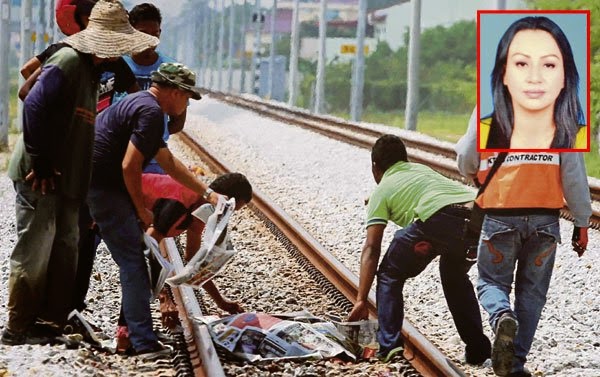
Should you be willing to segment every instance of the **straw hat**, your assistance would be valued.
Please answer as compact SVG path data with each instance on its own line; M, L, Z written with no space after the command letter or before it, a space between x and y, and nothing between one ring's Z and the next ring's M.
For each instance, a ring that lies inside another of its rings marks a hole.
M122 4L116 0L99 0L92 10L87 28L84 30L66 38L64 42L81 52L95 55L100 58L112 58L121 56L127 54L135 54L158 45L159 39L134 29L129 23L126 11Z

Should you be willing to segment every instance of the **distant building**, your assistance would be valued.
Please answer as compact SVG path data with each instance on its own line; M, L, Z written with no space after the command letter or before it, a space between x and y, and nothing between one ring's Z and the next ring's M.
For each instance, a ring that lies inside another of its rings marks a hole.
M356 38L327 38L326 43L326 59L327 63L346 63L353 59L355 55L356 45ZM303 38L301 41L299 56L304 59L316 61L318 56L318 50L319 42L318 38ZM376 49L378 41L374 38L365 38L364 44L365 48L365 55L367 56L373 53Z
M497 4L497 0L460 1L453 0L437 0L433 1L422 1L421 16L421 30L440 25L444 25L448 26L460 20L476 20L477 9L496 9ZM373 24L375 31L375 36L378 40L387 42L394 51L404 44L404 34L410 24L411 18L411 3L405 3L384 9L380 9L370 15L369 23ZM525 4L523 0L507 0L507 9L525 9Z
M347 30L349 35L356 34L358 11L358 0L329 0L327 4L327 11L326 16L328 29ZM327 60L344 62L350 60L353 55L348 52L342 53L341 50L348 51L348 45L355 45L355 38L327 38ZM293 2L289 1L278 1L275 22L275 30L278 36L291 34ZM317 1L300 2L299 22L314 22L318 24L321 4ZM264 19L261 35L261 42L263 56L267 52L271 43L271 22L270 9L263 10ZM316 60L318 53L318 38L302 38L300 56L305 59ZM254 45L255 33L253 24L249 24L246 33L246 41L245 50L247 55L251 55ZM376 46L376 40L372 38L366 38L365 43L368 53L372 53ZM373 35L372 26L367 24L367 35Z

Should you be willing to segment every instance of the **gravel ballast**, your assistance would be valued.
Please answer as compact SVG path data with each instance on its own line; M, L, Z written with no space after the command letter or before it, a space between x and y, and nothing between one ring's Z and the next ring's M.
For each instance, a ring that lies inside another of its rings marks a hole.
M375 186L370 169L370 151L338 142L303 129L291 126L206 98L191 107L190 113L195 115L185 129L218 155L234 169L247 175L251 182L274 200L287 212L295 218L319 241L352 270L358 273L361 247L365 237L364 222L365 209L364 201ZM573 376L600 376L600 299L599 293L600 265L596 262L600 256L598 232L590 229L588 250L581 259L569 247L573 224L561 219L561 235L563 242L559 245L554 272L547 301L529 357L528 368L540 375ZM439 278L438 264L436 259L425 271L405 285L406 317L421 331L457 362L463 360L463 346L457 334L446 306ZM395 227L390 225L386 230L384 248L388 245ZM478 368L474 375L490 374L492 369ZM492 336L486 315L482 311L487 333ZM473 282L477 277L476 268L472 268L470 272Z
M185 130L195 136L234 169L247 175L253 185L273 199L311 234L352 270L358 273L360 252L365 235L363 222L365 211L364 201L375 186L370 170L370 151L341 143L311 132L258 116L247 111L221 104L206 96L202 101L191 103ZM581 259L569 247L573 224L561 219L561 235L564 242L560 245L548 298L526 366L538 376L600 376L600 302L599 293L600 269L598 265L600 238L597 231L591 230L588 251ZM88 349L67 350L62 346L26 346L8 347L0 345L0 377L7 370L11 376L140 375L159 375L148 365L142 365L134 358L100 354ZM405 287L406 316L416 327L463 368L463 347L454 327L443 297L436 260L419 276L408 281ZM84 314L102 327L107 335L113 336L120 297L117 268L105 247L101 245L94 270L89 305L93 312ZM14 191L10 181L5 175L0 178L0 230L3 241L0 247L0 327L6 322L7 288L10 254L16 240L14 205ZM218 279L217 283L231 299L246 299L248 294ZM174 140L169 142L175 154L188 163L195 163L184 147ZM475 376L493 375L489 366L468 369L469 374ZM386 230L384 249L388 244L396 227L390 225ZM281 309L274 303L261 307L246 307L253 310ZM280 293L272 292L273 298L281 300ZM262 274L272 274L274 270L262 269ZM472 280L477 279L474 267L471 271ZM491 330L485 321L486 331L491 337ZM241 245L250 242L240 240Z

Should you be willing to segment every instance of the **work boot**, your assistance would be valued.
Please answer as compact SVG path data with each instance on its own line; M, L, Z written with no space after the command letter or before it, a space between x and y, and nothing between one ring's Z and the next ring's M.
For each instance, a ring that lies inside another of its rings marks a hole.
M22 332L14 332L6 328L5 328L0 339L0 343L11 346L28 344L32 345L39 344L47 344L51 343L53 339L51 336L36 334L30 331Z
M518 330L518 323L512 313L508 312L502 314L496 325L495 337L492 350L492 366L496 375L501 376L507 376L511 371L515 352L514 347L514 339Z

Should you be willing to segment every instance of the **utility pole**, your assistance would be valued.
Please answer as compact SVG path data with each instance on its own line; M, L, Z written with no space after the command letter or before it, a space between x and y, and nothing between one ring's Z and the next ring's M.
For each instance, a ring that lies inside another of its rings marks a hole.
M419 87L419 62L420 40L420 24L421 0L411 0L412 9L409 39L408 66L408 83L405 116L405 128L409 130L416 130L417 117L418 113Z
M189 9L184 18L181 26L177 28L178 33L180 33L183 47L182 56L180 61L184 63L188 67L193 70L194 58L194 49L195 41L193 37L193 32L195 21L195 13L193 9ZM189 3L185 5L189 5Z
M497 0L497 8L498 10L502 10L506 9L506 0Z
M201 23L202 9L201 4L201 0L196 0L197 3L193 10L192 34L191 37L193 41L193 48L192 55L194 70L199 73L201 69L201 62L200 58L201 52L201 40L199 39Z
M255 12L253 16L253 21L255 24L255 33L253 51L253 63L251 69L251 73L253 93L257 95L259 94L258 80L257 69L260 73L260 59L261 37L261 33L262 23L264 19L261 11L260 0L256 0L255 5Z
M325 75L326 55L326 26L327 22L326 18L327 4L327 0L321 0L320 4L319 27L319 47L316 80L316 91L314 111L316 113L320 113L323 111Z
M42 52L45 48L46 41L44 39L45 34L46 30L45 24L46 20L45 11L46 3L45 5L45 0L38 0L38 17L36 25L36 38L35 49L36 53Z
M9 106L10 102L9 93L9 52L11 48L10 43L10 0L0 0L0 51L3 53L0 53L0 150L4 150L8 145L9 115Z
M19 68L23 66L33 55L32 46L33 33L32 22L32 0L22 0L21 3L20 21L21 19L20 32L20 49ZM22 113L23 105L21 101L18 101L17 123L17 127L20 132L22 129ZM23 77L19 74L18 86L20 87L23 85L24 81Z
M222 75L224 48L224 40L225 18L225 0L221 0L221 7L219 28L218 51L217 61L218 71L218 76L217 87L218 91L222 92Z
M270 27L271 41L269 61L268 79L267 94L267 98L270 99L272 98L273 90L273 80L275 61L275 55L276 31L275 27L277 7L277 0L273 0L273 5L271 10Z
M359 0L359 10L357 24L357 28L356 57L354 63L353 78L351 90L351 104L350 102L351 118L354 121L360 121L362 116L364 77L365 60L364 53L364 41L366 33L367 5L367 0Z
M244 0L242 13L241 17L242 21L241 31L241 40L240 44L242 49L241 52L241 56L240 67L241 71L240 86L240 93L246 93L246 68L245 70L246 64L246 37L247 19L248 15L246 10L247 6L247 2L248 1Z
M228 43L229 50L228 57L228 82L227 89L228 93L232 93L233 69L234 42L234 34L235 12L235 4L234 0L231 0L230 7L229 15L230 15Z
M203 87L206 87L207 80L206 80L208 57L208 26L209 28L208 21L209 13L208 0L202 2L202 48L202 58L201 65L202 69L201 82Z
M46 32L44 36L44 41L47 45L53 43L54 39L54 27L55 21L54 17L55 1L53 0L46 0L47 7L46 8Z
M209 63L209 81L208 87L213 90L213 68L212 55L212 51L214 51L214 45L213 12L210 7L210 1L208 7L208 13L209 35L208 50L211 55L207 56ZM215 8L216 8L216 0L214 0Z
M298 54L300 45L300 41L299 34L300 36L299 23L299 0L293 0L293 7L291 31L290 55L289 70L289 78L288 91L289 95L288 102L288 106L295 106L297 97L298 89L297 87L298 83Z
M59 28L57 22L56 23L55 19L52 26L52 43L58 43L63 37L62 33ZM54 19L55 15L55 9L56 1L58 0L52 0L51 8L50 9L53 19Z

